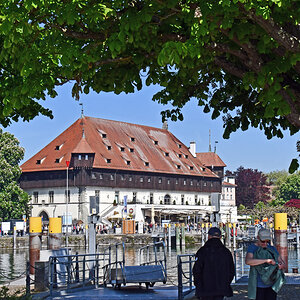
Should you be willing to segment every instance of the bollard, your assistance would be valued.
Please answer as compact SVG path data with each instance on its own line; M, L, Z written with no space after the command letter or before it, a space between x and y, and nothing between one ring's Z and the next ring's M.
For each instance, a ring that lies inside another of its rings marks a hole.
M171 248L171 224L168 224L168 247Z
M13 228L13 249L15 250L17 248L16 237L17 234L16 227L15 225Z
M183 249L185 246L185 226L186 225L182 224L181 229L181 243Z
M235 250L236 246L236 231L237 233L236 223L233 223L233 247Z
M49 218L49 236L48 249L60 249L61 247L62 229L62 219L60 218Z
M30 270L30 274L35 274L35 262L39 260L40 258L41 241L42 227L42 221L41 217L30 217L29 226L29 252Z
M175 228L176 242L176 248L180 248L180 230L178 229L180 229L177 225Z
M280 255L284 261L285 263L285 267L284 271L288 273L288 252L287 231L287 214L285 213L275 213L274 219L275 221L274 229L275 231L275 245Z

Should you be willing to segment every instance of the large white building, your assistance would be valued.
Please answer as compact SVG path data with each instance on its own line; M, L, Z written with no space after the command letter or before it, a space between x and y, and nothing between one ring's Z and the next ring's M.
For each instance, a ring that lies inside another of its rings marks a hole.
M212 194L221 194L224 166L212 166L210 162L195 153L195 145L191 144L191 150L166 129L161 129L145 126L83 116L39 152L22 165L21 187L32 196L32 216L43 216L44 221L51 217L64 216L68 212L74 222L81 220L86 223L90 214L98 214L104 221L117 212L129 215L139 221L149 221L154 219L157 223L162 219L170 219L174 221L181 221L189 217L199 220L212 214L216 209L211 202ZM123 210L127 202L127 212Z

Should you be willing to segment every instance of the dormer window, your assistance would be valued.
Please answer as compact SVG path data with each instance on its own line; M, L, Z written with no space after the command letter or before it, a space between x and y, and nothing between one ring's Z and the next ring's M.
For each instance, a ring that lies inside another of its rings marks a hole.
M55 163L60 163L60 160L62 159L57 158L59 159L55 159Z
M131 161L127 160L126 163L128 165L132 164L131 163Z
M86 161L87 159L88 161L89 157L86 153L85 158Z
M56 145L55 148L56 151L60 150L62 148L63 144L59 145Z
M149 162L145 162L145 166L149 167L147 166L149 166Z
M130 152L133 153L134 151L134 149L132 148L130 148Z
M185 155L185 158L188 159L188 155Z
M36 161L36 164L39 164L37 165L42 164L46 157L45 157L41 159Z
M133 142L135 142L135 138L133 137L132 137L129 139Z
M108 150L111 150L111 146L109 144L107 147Z
M158 141L156 139L154 142L155 145L158 145Z
M177 169L181 169L181 166L179 165L177 165Z
M125 151L125 148L124 147L120 147L120 151L123 152Z
M165 152L165 156L168 157L169 155L169 153L167 152Z
M108 163L111 163L111 159L106 159L107 164Z
M190 166L190 170L193 170L193 166Z
M78 156L78 160L81 160L82 159L82 155L80 153Z
M180 154L178 154L178 157L181 158L183 156Z
M179 149L180 148L182 147L181 144L177 144Z
M102 138L107 138L107 134L106 133L102 133Z

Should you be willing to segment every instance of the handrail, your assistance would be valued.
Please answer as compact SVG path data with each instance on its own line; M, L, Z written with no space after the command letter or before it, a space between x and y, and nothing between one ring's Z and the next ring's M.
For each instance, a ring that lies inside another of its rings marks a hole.
M66 287L68 291L72 286L84 286L88 283L93 283L97 287L99 282L99 278L104 276L99 271L101 268L101 263L103 266L105 259L105 253L85 254L78 254L78 253L74 255L66 255L50 256L48 261L49 267L49 279L50 297L53 293L53 289L60 287ZM91 263L92 267L93 268L89 268L89 263ZM88 272L85 270L88 269Z
M183 254L177 256L178 279L178 298L179 300L183 300L185 296L192 292L195 288L193 285L193 275L192 273L193 265L195 261L195 254ZM184 270L184 269L183 265L188 264L188 271ZM184 291L185 284L189 285L188 286L187 290ZM187 279L184 282L183 277ZM187 258L187 260L183 260L183 259Z

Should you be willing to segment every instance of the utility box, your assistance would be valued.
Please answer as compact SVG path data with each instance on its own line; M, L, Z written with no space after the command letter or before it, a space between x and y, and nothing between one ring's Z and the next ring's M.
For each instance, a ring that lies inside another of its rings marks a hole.
M123 220L122 226L123 230L123 234L134 234L135 232L135 220Z

